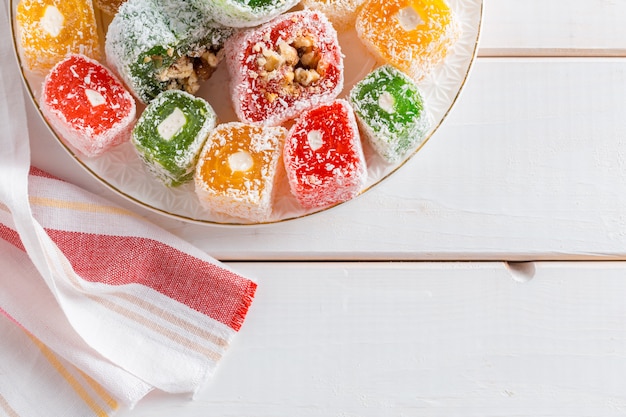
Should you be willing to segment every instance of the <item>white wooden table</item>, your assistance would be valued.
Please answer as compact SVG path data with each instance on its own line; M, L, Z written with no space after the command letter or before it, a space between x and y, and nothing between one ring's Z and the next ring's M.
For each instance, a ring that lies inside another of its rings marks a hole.
M463 94L441 129L409 163L378 187L350 203L308 218L269 226L236 228L190 225L149 212L118 197L84 173L50 137L34 108L28 109L35 164L138 212L261 282L247 322L211 383L191 401L154 392L127 416L299 416L609 416L626 414L626 265L626 179L626 0L490 0L486 5L479 57Z

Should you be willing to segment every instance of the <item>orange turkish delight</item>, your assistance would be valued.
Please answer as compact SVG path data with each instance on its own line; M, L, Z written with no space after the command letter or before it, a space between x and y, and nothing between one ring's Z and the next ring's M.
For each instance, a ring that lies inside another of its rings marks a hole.
M271 214L274 184L283 143L287 132L285 128L246 124L238 122L231 122L217 126L209 136L200 155L195 174L195 190L202 204L212 211L255 221L266 221Z
M93 59L99 60L101 56L100 44L93 7L91 1L81 0L21 0L17 8L16 20L18 25L19 39L24 66L31 71L44 74L68 55L74 53L81 54Z
M371 51L375 55L384 63L390 64L408 74L416 81L420 81L437 65L442 62L460 35L460 27L453 12L444 0L368 0L360 9L355 26L358 36Z

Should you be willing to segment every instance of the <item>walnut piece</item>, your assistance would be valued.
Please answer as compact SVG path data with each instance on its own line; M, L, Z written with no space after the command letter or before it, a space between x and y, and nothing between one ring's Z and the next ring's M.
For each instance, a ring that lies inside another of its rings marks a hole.
M299 57L297 49L283 41L281 41L278 45L279 50L279 54L283 57L287 65L294 66L298 64L300 58Z
M183 79L188 78L192 75L193 71L193 64L189 57L183 56L174 63L174 64L160 72L157 76L159 80L164 82L168 81L172 79L176 79L180 80Z
M177 89L186 91L194 95L200 87L202 81L207 80L215 70L220 60L218 53L210 50L205 50L194 55L186 56L182 56L176 60L173 64L157 73L156 77L158 81L167 83L167 89ZM170 54L168 49L168 55Z
M295 81L302 85L306 87L318 81L321 77L319 73L316 70L312 69L296 68L294 72L295 76Z
M298 84L302 86L307 87L320 80L325 68L321 59L320 53L315 48L315 42L313 36L300 34L290 43L281 40L277 45L275 49L269 49L261 42L254 45L252 50L260 55L256 61L258 67L262 69L260 76L267 80L274 79L278 74L282 79L284 92L290 94L296 94L297 90L294 84Z
M264 70L270 72L274 71L282 67L286 62L284 58L277 52L272 50L264 49L262 53L263 58L259 58L259 64L263 66Z

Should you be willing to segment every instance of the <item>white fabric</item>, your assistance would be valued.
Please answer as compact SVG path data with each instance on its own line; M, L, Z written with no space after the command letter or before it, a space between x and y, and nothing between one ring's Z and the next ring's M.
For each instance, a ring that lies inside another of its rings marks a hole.
M0 238L0 278L0 379L0 415L18 416L62 416L110 415L121 406L132 406L154 387L174 393L195 393L211 374L243 321L256 287L254 282L238 275L198 249L102 199L41 173L29 177L30 151L22 83L12 48L7 3L3 0L0 16L0 124L3 128L0 150ZM121 268L115 269L118 243ZM86 247L93 244L105 247Z

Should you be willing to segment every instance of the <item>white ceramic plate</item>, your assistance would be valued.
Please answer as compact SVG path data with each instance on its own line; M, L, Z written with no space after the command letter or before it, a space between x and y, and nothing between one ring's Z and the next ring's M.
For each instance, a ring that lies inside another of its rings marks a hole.
M245 220L210 212L201 206L194 192L192 183L173 189L166 187L148 173L129 142L99 157L91 159L79 155L61 141L57 133L51 128L57 140L87 172L118 193L136 203L159 213L185 221L214 224L235 225L252 224ZM462 34L443 64L419 84L434 122L433 127L420 146L399 163L386 164L364 143L364 149L368 167L368 180L364 192L370 189L392 174L419 150L441 125L457 99L469 75L477 51L483 13L483 0L448 0L448 4L454 10L462 28ZM340 97L346 97L352 86L362 79L376 66L376 62L357 38L355 30L339 33L339 40L344 54L345 80L344 89ZM208 100L216 111L221 122L233 121L237 119L228 100L214 100L218 98L231 97L227 87L227 72L222 64L197 94ZM276 191L274 210L269 223L295 219L328 209L303 210L290 193L286 179L282 178ZM34 102L38 104L43 77L24 70L23 76ZM14 39L17 49L15 14L18 0L11 0L12 20ZM100 23L105 19L99 18Z

